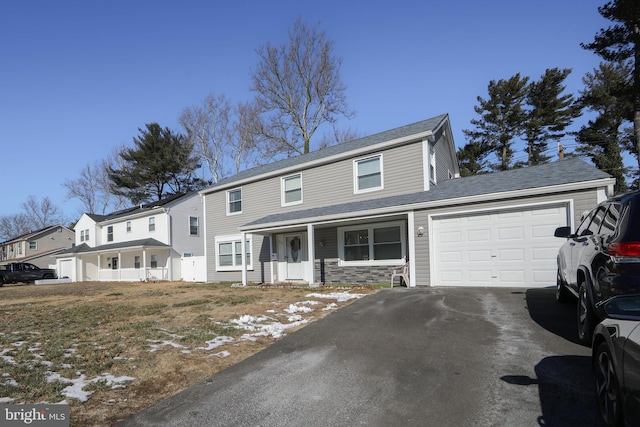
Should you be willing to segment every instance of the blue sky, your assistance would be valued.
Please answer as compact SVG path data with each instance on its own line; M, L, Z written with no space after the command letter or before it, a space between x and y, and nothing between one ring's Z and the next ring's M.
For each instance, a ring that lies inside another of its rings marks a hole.
M567 81L567 91L575 94L582 89L582 77L598 65L600 59L578 45L590 41L599 29L610 25L596 11L605 0L471 1L467 0L429 1L336 1L310 2L289 0L249 1L160 0L60 1L3 0L0 5L0 140L3 183L0 216L19 213L28 196L48 197L72 219L79 217L79 203L67 199L63 181L77 178L82 167L108 156L115 147L130 143L144 124L153 122L182 132L177 119L184 108L198 104L210 93L224 94L234 102L251 100L249 72L257 63L256 49L268 42L278 45L286 41L287 31L298 16L310 24L317 23L335 43L335 53L342 58L341 76L347 87L347 101L357 116L339 124L369 135L445 113L449 113L457 147L466 143L462 130L471 128L477 96L486 97L488 81L508 78L517 73L537 79L550 67L574 69Z

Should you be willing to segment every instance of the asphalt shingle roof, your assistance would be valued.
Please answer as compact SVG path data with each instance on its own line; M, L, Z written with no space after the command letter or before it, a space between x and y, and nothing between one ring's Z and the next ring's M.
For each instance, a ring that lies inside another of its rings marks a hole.
M381 143L404 137L438 129L448 118L448 114L444 114L418 122L393 129L344 143L328 147L298 156L284 159L267 164L242 171L230 177L221 180L212 186L202 191L214 190L218 187L227 185L237 181L241 181L295 166L301 166L307 163L327 158Z
M68 255L80 253L94 252L98 252L137 247L169 247L169 246L152 238L145 239L142 239L131 241L103 245L95 247L91 247L84 243L75 247L60 253L57 255Z
M511 191L523 190L610 178L610 175L577 158L573 158L558 162L494 173L483 174L440 182L429 190L415 193L347 203L336 205L270 215L246 224L245 227L259 226L265 224L302 220L306 218L316 218L329 215L345 214L395 206L402 206L430 202L443 201L456 198L486 195Z

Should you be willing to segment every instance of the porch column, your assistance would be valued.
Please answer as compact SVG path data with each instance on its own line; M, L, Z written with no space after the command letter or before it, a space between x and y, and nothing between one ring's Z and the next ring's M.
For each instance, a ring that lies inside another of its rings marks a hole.
M308 257L308 261L307 273L306 275L309 279L309 285L313 285L315 282L315 258L314 243L315 239L314 234L314 226L311 224L307 224L307 243L308 247L307 251Z
M102 270L101 263L101 255L102 254L98 253L97 258L97 276L98 274L97 280L100 281L101 279L101 268Z
M119 282L122 278L121 275L121 270L122 266L121 261L121 253L122 252L118 251L118 278Z
M267 237L269 241L269 249L270 263L269 261L270 267L270 282L271 284L275 284L274 263L273 241L273 236L272 234L268 236Z
M416 261L415 257L416 249L416 233L414 212L410 211L407 215L408 221L408 251L407 255L409 259L409 283L406 283L408 287L416 287Z
M146 257L147 251L146 247L144 248L143 249L143 276L142 280L145 281L146 281L147 277L147 266Z
M246 233L242 231L241 236L241 250L242 254L241 258L242 260L241 264L242 280L242 284L243 286L247 286L247 276L246 253Z

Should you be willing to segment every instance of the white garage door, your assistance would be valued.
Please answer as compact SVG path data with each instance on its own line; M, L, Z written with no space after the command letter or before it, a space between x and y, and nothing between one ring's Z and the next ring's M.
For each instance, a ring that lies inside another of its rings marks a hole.
M433 277L432 284L436 286L490 286L543 287L554 285L556 277L556 258L558 250L564 241L553 236L556 227L568 225L568 206L564 203L557 205L549 205L445 216L433 218L432 249L433 260L432 269Z

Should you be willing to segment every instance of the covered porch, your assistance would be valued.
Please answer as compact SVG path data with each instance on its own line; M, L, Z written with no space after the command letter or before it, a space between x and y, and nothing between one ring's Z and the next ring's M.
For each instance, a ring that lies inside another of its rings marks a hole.
M76 271L74 275L77 281L151 281L170 280L172 265L169 246L154 239L146 239L142 240L105 245L91 248L84 244L74 250Z
M247 235L259 235L268 240L270 267L265 270L271 273L264 279L273 284L283 282L304 282L312 286L328 283L389 283L393 270L408 263L410 272L414 270L415 257L409 255L415 253L414 217L412 211L399 213L358 216L337 215L333 218L306 217L303 211L296 213L300 218L278 221L278 216L268 217L240 228L243 237L241 241L247 241ZM242 264L242 284L247 285L247 266ZM416 286L410 279L406 286Z

